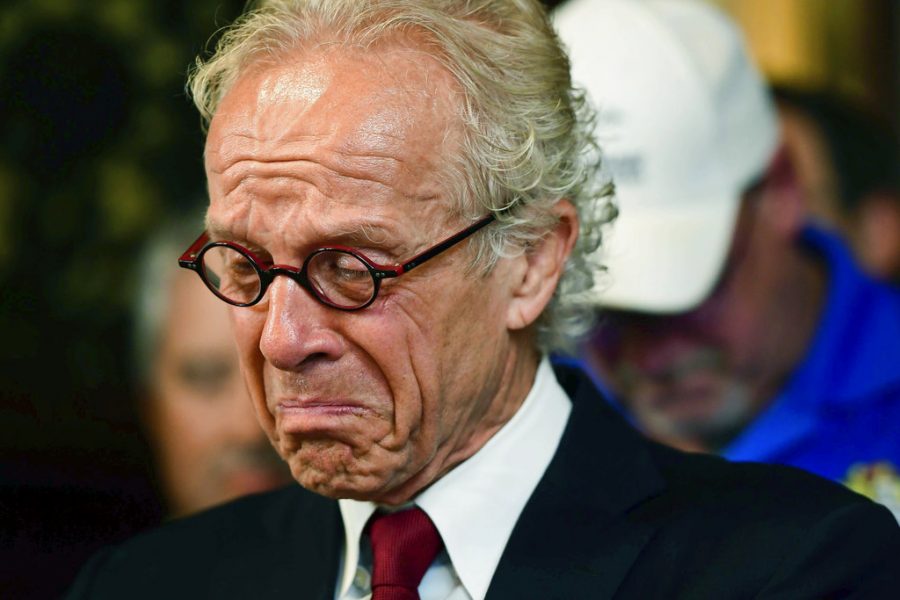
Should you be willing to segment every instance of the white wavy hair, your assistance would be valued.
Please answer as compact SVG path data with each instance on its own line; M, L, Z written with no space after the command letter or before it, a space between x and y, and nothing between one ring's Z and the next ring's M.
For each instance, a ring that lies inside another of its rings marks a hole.
M255 4L222 34L210 59L198 59L187 86L206 124L212 119L218 104L248 66L275 62L298 47L327 43L365 48L397 37L416 40L454 76L461 91L457 110L463 126L462 150L449 158L453 212L471 220L492 212L497 222L472 239L473 265L488 271L499 257L525 252L556 226L554 204L564 197L575 205L580 219L580 235L552 300L537 322L537 344L542 351L571 351L576 340L592 325L594 309L587 294L601 268L595 264L602 226L616 217L611 184L600 174L600 154L593 137L594 115L581 91L572 87L568 60L544 10L537 0L264 0Z

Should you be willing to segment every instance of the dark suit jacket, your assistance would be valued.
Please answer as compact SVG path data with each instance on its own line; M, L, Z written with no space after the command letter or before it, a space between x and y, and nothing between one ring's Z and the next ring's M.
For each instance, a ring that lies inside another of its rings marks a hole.
M900 529L888 511L832 483L790 468L729 463L715 457L684 454L646 441L609 408L585 376L572 370L558 370L558 377L573 401L573 410L557 453L520 517L497 568L488 593L488 599L673 598L900 598ZM344 533L337 503L294 486L272 493L250 497L165 526L98 555L84 569L70 592L70 598L248 598L333 599Z

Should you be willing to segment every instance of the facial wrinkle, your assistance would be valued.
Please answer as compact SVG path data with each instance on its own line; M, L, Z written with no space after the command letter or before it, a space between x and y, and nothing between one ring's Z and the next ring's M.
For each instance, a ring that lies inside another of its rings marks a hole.
M223 198L230 199L236 196L240 199L242 195L265 200L289 199L302 201L311 193L309 187L324 198L334 193L328 177L318 174L315 163L302 164L293 160L288 168L285 163L274 164L264 161L255 161L236 168L225 177L223 189L219 190Z
M348 125L338 130L333 107L328 104L334 88L359 85L356 80L333 80L331 68L321 56L287 69L265 74L255 94L256 110L236 116L239 121L232 130L219 132L219 153L210 152L208 157L209 171L226 173L231 180L225 188L230 192L250 173L260 172L259 163L278 164L293 161L303 170L306 159L315 165L312 170L323 169L322 177L363 183L374 182L410 198L416 198L422 195L434 196L439 186L437 181L423 181L421 170L408 169L407 159L424 156L435 148L409 148L402 143L413 128L423 126L412 117L410 103L434 105L434 99L414 85L415 92L389 85L378 93L387 101L374 103L382 108L373 112L372 99L359 99L343 107L342 113L358 116L344 121ZM226 171L237 168L237 182ZM440 123L424 125L441 131ZM425 74L433 67L415 69ZM322 189L324 195L333 196L330 190ZM429 81L419 74L416 79Z
M239 157L220 172L222 182L214 193L227 197L239 192L244 185L258 180L264 182L279 179L286 181L293 180L311 185L324 197L329 197L333 202L355 203L354 198L363 198L367 201L396 202L398 195L405 200L422 200L416 182L407 190L398 190L395 180L398 160L391 157L365 156L354 155L350 157L320 152L314 157L311 152L294 152L289 155L283 152L281 156L262 155Z

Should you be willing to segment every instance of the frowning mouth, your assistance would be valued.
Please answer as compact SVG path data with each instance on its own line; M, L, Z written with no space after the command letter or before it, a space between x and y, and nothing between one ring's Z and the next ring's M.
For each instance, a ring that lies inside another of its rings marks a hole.
M293 400L285 400L277 403L275 414L278 428L283 434L304 436L340 436L359 427L360 420L372 415L372 410L356 402L341 399L331 400L314 399L301 401Z
M284 418L296 417L314 418L318 416L360 416L369 412L369 409L358 402L340 399L305 399L303 400L281 400L276 407L277 413Z

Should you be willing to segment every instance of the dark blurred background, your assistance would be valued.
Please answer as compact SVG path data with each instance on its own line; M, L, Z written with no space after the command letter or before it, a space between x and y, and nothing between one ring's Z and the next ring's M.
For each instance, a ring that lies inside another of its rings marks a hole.
M0 370L0 596L10 598L55 597L82 561L100 545L118 540L159 520L161 508L149 477L148 457L138 423L131 383L130 322L135 261L144 238L169 211L186 212L204 198L200 120L183 91L187 67L218 28L232 21L244 4L239 0L104 0L21 0L0 4Z
M195 211L205 196L201 156L203 143L199 118L183 91L187 67L219 29L241 12L243 0L12 0L0 5L0 375L0 597L56 597L89 553L159 521L162 512L149 473L148 456L136 415L129 357L133 270L142 241L167 214ZM890 0L717 0L744 25L756 55L768 75L779 84L837 94L898 125L900 3Z

